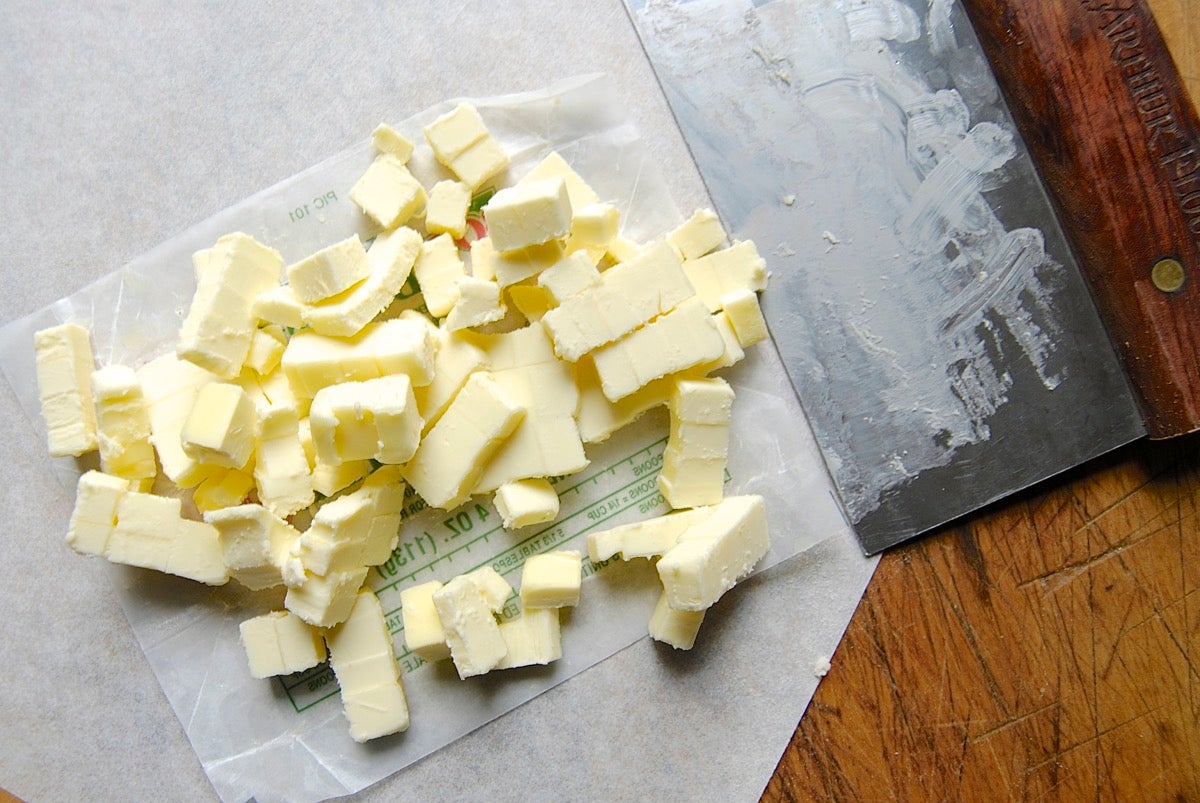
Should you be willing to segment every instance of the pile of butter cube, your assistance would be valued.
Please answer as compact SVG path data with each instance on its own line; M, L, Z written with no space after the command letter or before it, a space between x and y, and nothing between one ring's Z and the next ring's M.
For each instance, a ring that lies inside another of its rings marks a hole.
M768 275L752 241L728 244L717 215L703 210L660 239L639 245L621 236L621 211L603 200L561 156L552 152L513 185L493 191L510 161L475 109L464 103L424 128L424 137L446 178L425 188L407 168L415 146L386 124L373 133L377 157L348 194L379 232L367 247L356 234L286 267L279 252L243 233L230 233L193 257L197 288L173 351L140 366L106 365L96 370L88 329L73 322L36 333L37 376L51 455L76 457L98 449L101 469L82 473L66 540L75 551L220 586L231 578L253 590L282 589L282 609L244 622L240 630L253 676L262 678L310 669L328 658L338 680L352 737L361 741L408 729L408 709L383 610L364 580L397 547L407 486L429 506L450 510L476 496L489 494L508 529L553 521L560 507L551 479L573 474L589 465L586 450L656 406L669 409L670 432L657 485L673 514L588 535L590 560L655 558L664 590L649 623L652 636L684 650L692 646L705 611L756 564L769 547L762 497L723 495L734 391L711 372L735 364L768 333L756 298ZM524 564L516 619L499 620L513 589L492 567L401 591L404 636L409 650L428 661L452 660L461 678L560 658L559 608L579 604L582 557L562 551L529 557ZM419 284L424 307L398 309L397 296L411 276Z

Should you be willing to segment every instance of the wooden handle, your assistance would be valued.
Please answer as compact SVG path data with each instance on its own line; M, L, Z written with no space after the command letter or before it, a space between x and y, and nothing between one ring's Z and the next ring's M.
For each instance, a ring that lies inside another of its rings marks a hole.
M1200 429L1200 123L1145 0L962 0L1045 184L1141 405L1147 431L1151 438L1165 438Z

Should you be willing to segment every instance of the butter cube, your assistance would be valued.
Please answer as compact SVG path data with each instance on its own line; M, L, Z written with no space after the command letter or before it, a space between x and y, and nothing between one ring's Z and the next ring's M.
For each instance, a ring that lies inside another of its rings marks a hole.
M289 286L277 285L264 290L256 296L251 305L252 316L260 320L283 327L299 328L304 324L305 304L294 294Z
M573 247L604 249L617 237L620 223L619 211L615 206L605 203L598 203L574 210L571 227L570 240Z
M309 528L291 548L289 556L289 569L298 559L305 572L322 576L366 566L373 566L385 561L396 546L405 487L396 466L384 466L367 478L359 489L326 503L317 511Z
M454 159L459 156L471 146L489 135L481 117L473 106L463 103L439 117L423 129L423 133L435 156L444 166L451 167Z
M596 350L592 355L604 395L613 402L623 398L661 377L680 372L717 359L726 353L725 343L712 319L699 299L692 297L673 310L616 342Z
M152 569L213 585L221 585L229 581L216 528L208 524L182 518L180 500L131 491L122 495L117 504L116 525L108 540L105 557L112 562Z
M259 440L257 441L253 477L260 501L275 515L283 517L291 515L312 504L314 497L314 482L301 439L299 416L295 404L282 403L270 405L261 410L259 417Z
M669 439L663 457L663 465L657 480L659 490L673 508L688 508L715 504L722 499L728 444L728 431L734 395L732 388L723 379L677 380L669 405L671 424Z
M469 257L470 261L470 275L478 279L495 281L497 277L492 263L496 255L496 251L489 237L483 237L470 243Z
M553 178L561 179L566 187L571 207L577 211L599 203L599 196L575 170L556 152L551 152L545 157L527 174L518 182L518 186Z
M388 231L402 225L425 208L426 198L425 190L400 159L388 152L378 156L349 191L349 197L366 215Z
M682 269L695 291L711 312L721 309L721 298L736 290L744 289L758 292L765 289L768 279L765 262L759 255L753 241L741 241L730 247L699 258L685 260Z
M506 654L497 664L495 668L504 669L535 665L544 665L560 659L562 655L561 633L558 608L542 608L538 609L525 609L520 617L500 624L499 629L506 648Z
M443 318L449 313L459 298L458 281L466 276L466 268L458 254L457 247L449 234L441 234L422 244L413 269L430 315L436 318Z
M247 655L251 676L258 679L291 674L313 668L325 660L326 652L324 640L318 631L287 611L277 611L243 621L239 626L240 638Z
M258 319L253 307L259 296L279 284L283 260L278 252L239 232L221 237L209 252L208 264L200 278L190 308L181 328L176 350L177 356L226 379L238 377L247 356Z
M722 355L715 360L700 364L693 371L698 375L704 375L721 368L729 367L741 361L745 357L745 353L739 341L729 316L725 309L712 314L712 320L725 344L725 349Z
M489 267L497 282L503 287L508 287L536 276L564 258L566 251L560 240L552 240L545 243L537 244L511 251L494 251L488 256ZM494 248L494 242L490 236L487 239Z
M577 252L566 257L541 273L537 278L538 284L549 292L557 304L561 304L569 298L601 284L601 275L586 254Z
M251 341L251 346L244 365L261 377L265 377L272 373L278 365L286 343L286 337L282 329L278 325L270 324L255 331Z
M507 309L501 300L501 286L494 281L480 279L470 276L464 276L457 280L458 297L443 323L446 330L452 332L501 320L507 313Z
M629 239L618 236L611 241L607 247L606 254L614 263L622 263L632 260L644 247Z
M242 470L221 468L201 482L193 491L193 501L197 509L202 512L237 506L243 502L255 485L254 476Z
M433 335L427 325L412 318L396 318L370 324L351 337L330 337L306 331L298 332L290 339L281 360L281 365L296 396L311 399L324 387L347 381L362 381L392 374L405 373L416 387L432 382L434 347Z
M571 231L572 210L564 181L560 177L525 183L499 190L483 208L490 238L498 251L511 251L566 237Z
M66 540L68 545L79 554L105 557L109 539L116 527L118 501L131 488L128 480L92 470L81 475L77 483L75 503L70 519Z
M331 627L345 620L354 604L358 591L362 586L368 572L368 567L364 566L352 570L341 572L332 572L327 576L307 575L299 585L290 586L285 598L285 607L310 625L326 628Z
M449 234L456 239L462 238L466 231L466 219L471 200L471 188L461 182L447 180L438 182L430 189L426 212L426 231L431 235Z
M95 407L102 470L109 474L135 480L155 478L157 471L153 448L150 442L150 423L141 386L134 371L126 366L112 365L93 372L90 381Z
M509 286L506 290L509 302L514 307L531 323L540 321L547 311L555 306L554 300L543 287L523 283Z
M414 147L413 143L391 126L385 123L380 123L372 133L372 143L378 152L392 155L403 163L407 163L411 157Z
M304 321L315 333L333 336L349 337L358 333L391 303L409 277L421 244L421 237L410 228L403 227L377 236L367 254L370 272L364 280L341 294L304 308Z
M769 546L765 509L762 496L727 497L712 509L712 515L692 526L681 535L677 543L660 558L657 568L669 605L676 610L701 611L713 604L740 579L748 574L766 552Z
M289 286L297 298L303 302L311 304L327 299L348 289L366 277L370 271L366 251L356 233L349 238L322 249L300 261L287 266L286 271Z
M367 588L358 593L348 616L344 622L330 630L325 636L330 655L330 663L339 682L344 711L349 722L351 738L360 743L375 738L407 730L410 723L410 715L383 610L375 594Z
M488 135L465 150L451 162L449 168L461 181L473 190L479 188L488 180L504 171L510 165L510 160L503 148L494 138Z
M648 629L652 638L680 650L690 650L694 645L697 634L707 610L691 611L676 610L670 606L665 592L660 596L650 619Z
M643 249L630 260L614 266L601 274L601 283L559 301L560 306L546 314L543 323L553 340L556 352L564 359L574 362L584 355L604 345L615 341L655 318L671 310L694 294L673 252L662 240Z
M36 374L40 397L43 420L47 428L48 446L52 457L77 456L97 448L97 424L90 378L95 369L88 329L76 324L68 323L38 331L34 337L36 353Z
M434 662L450 657L450 648L446 642L447 636L433 601L433 594L443 587L441 582L435 580L402 590L400 597L405 640L407 648L425 661Z
M255 405L240 386L228 383L216 382L205 385L200 389L181 431L183 449L191 457L199 462L232 468L240 468L246 465L254 449L257 421Z
M668 377L654 381L615 402L610 401L604 394L592 358L586 356L575 364L575 379L580 395L580 402L576 418L580 437L584 444L604 442L613 433L633 422L650 409L666 404L673 384Z
M547 479L539 478L530 478L503 484L495 491L494 504L501 516L505 527L509 529L514 529L552 521L559 513L559 497Z
M740 346L745 348L767 339L770 335L755 292L748 289L742 288L723 295L720 302L729 320Z
M318 461L330 465L353 460L374 459L384 463L406 463L416 451L423 425L417 409L410 379L402 373L359 382L347 382L323 388L316 394L310 411L309 420Z
M483 674L494 668L507 655L507 647L496 620L478 585L468 576L460 575L435 592L432 598L445 632L453 661L461 679Z
M472 373L487 368L487 353L465 334L460 334L439 328L435 336L438 345L434 357L432 382L425 386L414 388L414 394L419 412L425 422L425 431L429 430L439 419Z
M216 528L221 545L224 562L233 578L253 591L281 585L283 581L281 568L289 552L301 535L296 529L261 505L244 504L205 512L204 520Z
M183 449L181 436L182 430L201 388L218 379L214 374L191 363L176 358L175 354L166 354L139 368L137 372L150 422L152 442L164 474L180 488L193 487L214 472L211 466L202 466Z
M684 260L693 260L703 256L716 249L725 242L726 234L720 220L714 212L706 209L702 210L698 209L686 222L667 235L667 240Z
M484 566L462 575L475 584L489 610L497 614L502 611L507 601L513 594L513 589L503 577L491 566Z
M345 461L336 465L317 463L312 471L312 481L313 489L325 496L331 496L344 489L366 476L371 472L372 465L369 459Z
M582 576L582 559L577 551L560 551L529 556L526 560L523 569L520 594L523 607L527 610L539 608L557 608L577 605L579 601Z
M600 562L617 555L626 560L638 557L650 558L662 555L674 546L682 534L691 527L710 516L712 512L711 508L706 507L676 512L588 534L588 550L590 559L594 562Z

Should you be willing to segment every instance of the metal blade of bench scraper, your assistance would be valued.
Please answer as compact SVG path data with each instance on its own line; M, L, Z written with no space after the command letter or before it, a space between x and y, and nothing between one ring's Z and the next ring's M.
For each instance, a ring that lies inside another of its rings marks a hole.
M774 338L863 548L872 554L1143 435L1140 417L1078 269L964 14L950 0L707 0L676 2L630 0L630 14L720 216L734 237L755 240L772 273L762 304Z

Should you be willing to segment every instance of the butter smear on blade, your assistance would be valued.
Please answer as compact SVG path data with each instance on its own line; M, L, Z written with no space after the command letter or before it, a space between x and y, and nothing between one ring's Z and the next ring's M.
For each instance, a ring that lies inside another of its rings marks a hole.
M96 365L87 329L75 321L39 331L35 341L39 389L50 454L76 457L98 449L103 470L80 475L66 542L74 551L218 586L232 579L262 597L265 614L242 621L240 634L251 676L263 678L308 670L328 660L337 679L351 738L360 742L409 729L409 709L390 627L401 627L411 663L450 661L460 679L559 661L570 609L586 597L584 578L610 558L654 560L663 591L648 618L650 636L680 649L692 649L706 611L753 569L769 547L763 498L724 495L734 389L711 373L741 361L745 348L768 337L756 296L766 286L766 266L751 241L728 245L721 222L707 209L646 244L621 236L622 213L556 152L508 182L509 157L475 108L463 103L417 132L379 126L371 137L378 153L349 195L374 239L342 238L287 266L278 251L242 232L226 234L191 260L197 286L172 352L139 366ZM426 506L452 511L469 500L490 496L503 522L490 537L558 519L562 481L589 466L588 449L656 407L666 407L671 429L656 486L673 513L589 534L588 557L544 543L524 555L518 595L492 565L399 588L400 607L386 613L366 581L372 569L397 557L403 512ZM409 163L433 166L440 174L427 189L409 168Z

